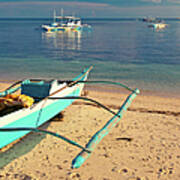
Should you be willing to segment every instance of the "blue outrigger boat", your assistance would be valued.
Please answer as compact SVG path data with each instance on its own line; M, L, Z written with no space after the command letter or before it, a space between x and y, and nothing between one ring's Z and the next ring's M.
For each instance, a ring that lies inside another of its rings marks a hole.
M35 132L39 132L49 134L61 139L73 145L82 149L82 150L72 162L72 168L79 168L84 162L91 154L94 150L96 146L109 132L119 121L124 113L130 105L133 99L139 94L139 90L137 89L134 90L122 84L117 82L103 81L87 81L88 75L92 67L86 69L78 76L71 80L66 81L56 80L41 80L35 79L20 81L12 85L4 91L0 93L0 98L2 98L9 94L13 93L20 90L22 94L29 96L35 99L35 103L27 108L22 108L9 113L4 115L0 115L0 149L29 133L32 131ZM55 116L63 110L68 106L72 104L75 99L79 99L95 103L111 113L113 116L105 125L103 128L98 131L84 147L77 143L59 134L50 131L44 130L39 127L40 126ZM96 101L89 98L83 97L80 96L85 83L101 83L117 85L127 89L132 92L127 98L121 107L118 112L114 112L107 107Z

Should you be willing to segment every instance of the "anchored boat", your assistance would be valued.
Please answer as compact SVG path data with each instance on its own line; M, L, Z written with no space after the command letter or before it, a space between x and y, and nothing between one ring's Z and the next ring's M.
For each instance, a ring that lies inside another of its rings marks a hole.
M159 20L152 22L147 26L156 30L158 30L163 29L167 27L169 25L163 22L165 21Z
M50 24L46 25L43 25L41 26L42 30L48 33L59 32L76 32L80 31L84 29L90 29L91 27L91 26L86 24L82 24L82 22L80 18L79 17L71 16L56 16L56 14L54 11L54 22Z
M8 103L12 103L11 99L6 101L6 98L10 96L17 91L22 91L20 92L24 95L14 98L18 101L14 103L25 107L14 109L10 112L6 112L1 114L0 121L0 149L7 145L20 138L32 131L37 132L48 134L56 137L67 142L68 143L81 149L81 152L76 156L72 162L72 168L78 168L82 165L95 149L100 142L112 129L120 120L127 109L130 105L133 100L139 93L139 89L132 89L123 84L118 82L104 81L88 81L87 78L90 71L92 67L86 69L78 76L71 80L64 81L58 80L47 81L34 79L30 80L21 81L14 84L8 88L3 92L0 93L0 100L4 99L6 106ZM112 114L112 118L98 131L94 134L90 140L85 146L85 147L57 133L41 129L39 126L43 124L49 120L68 106L76 99L88 101L94 103L103 108ZM92 99L85 97L80 96L85 83L86 84L93 84L108 84L120 86L126 89L131 92L117 112L112 111L107 107L100 103ZM27 99L30 99L30 103L27 104ZM31 98L35 99L32 105L31 103L33 102Z
M151 27L157 30L163 29L167 27L167 24L160 22L162 23L154 23L149 25L149 27Z

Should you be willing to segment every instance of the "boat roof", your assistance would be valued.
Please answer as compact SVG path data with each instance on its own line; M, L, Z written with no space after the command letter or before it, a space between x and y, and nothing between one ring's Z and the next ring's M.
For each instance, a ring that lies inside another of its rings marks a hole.
M67 19L80 20L80 18L79 17L69 16L55 16L55 18L60 19Z

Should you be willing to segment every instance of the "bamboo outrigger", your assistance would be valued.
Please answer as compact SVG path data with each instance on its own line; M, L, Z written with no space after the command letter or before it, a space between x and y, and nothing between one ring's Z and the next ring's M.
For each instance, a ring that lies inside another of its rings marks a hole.
M63 140L81 149L82 150L76 157L72 162L72 168L79 168L91 154L95 148L100 142L120 120L127 109L130 105L133 100L139 92L138 88L134 90L122 84L117 82L103 81L87 81L88 74L92 68L91 66L78 76L72 80L64 81L53 81L49 82L41 81L35 82L38 80L23 81L16 83L8 88L4 92L0 93L0 97L3 97L16 91L20 89L26 95L30 96L34 98L36 103L30 107L21 109L6 115L0 116L0 148L4 147L17 139L32 131L37 132L45 133L54 136ZM90 101L97 104L111 113L113 116L90 140L84 147L77 143L59 134L45 130L39 128L39 126L46 122L68 106L76 99L81 99L86 101ZM111 110L97 101L84 97L79 96L81 93L85 83L101 83L117 85L122 87L132 92L127 98L117 113ZM21 86L14 88L13 87L21 82Z

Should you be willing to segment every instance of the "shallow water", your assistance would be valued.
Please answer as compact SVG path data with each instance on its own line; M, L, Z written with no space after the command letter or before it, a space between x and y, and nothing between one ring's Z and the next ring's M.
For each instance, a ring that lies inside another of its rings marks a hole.
M41 20L0 20L0 76L0 80L14 80L32 77L41 78L47 78L70 79L76 75L86 67L93 65L94 67L89 79L98 79L118 81L122 82L132 87L137 87L144 91L166 92L174 94L180 94L180 21L167 21L168 27L160 32L147 27L147 24L140 21L130 20L121 20L117 21L99 20L83 21L93 26L92 30L78 33L44 34L39 28L41 24L50 22L47 20L39 19Z

